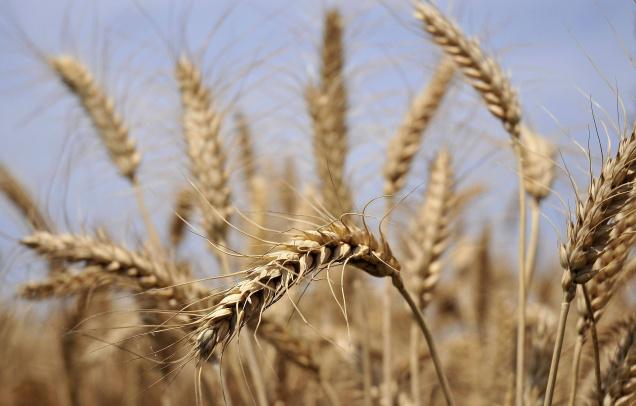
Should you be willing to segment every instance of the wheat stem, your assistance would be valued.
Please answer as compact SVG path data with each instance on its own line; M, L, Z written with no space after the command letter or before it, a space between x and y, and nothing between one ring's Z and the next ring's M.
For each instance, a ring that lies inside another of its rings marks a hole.
M151 246L158 250L162 249L161 248L161 244L158 233L153 223L151 218L150 213L146 205L145 200L141 186L137 178L133 178L132 183L136 202L146 228L148 235L150 239Z
M434 365L437 376L441 385L446 402L448 406L454 406L455 404L446 375L444 373L437 349L436 348L432 334L428 327L423 315L416 303L405 287L402 279L400 275L396 273L391 275L392 283L407 303L423 334L427 343Z
M557 329L557 333L550 369L544 402L544 406L551 406L553 398L555 387L558 369L565 333L565 330L571 299L566 291L563 296Z
M582 351L584 343L582 336L578 336L575 346L573 356L571 372L571 376L570 391L568 405L571 406L575 406L577 392L578 386L578 378L580 367L580 363Z
M519 209L519 230L518 253L518 283L519 287L518 294L518 313L517 336L517 351L516 374L516 405L523 406L524 364L525 334L526 302L526 287L525 283L526 265L525 258L526 236L526 196L524 184L524 176L523 172L524 168L521 159L517 159L518 175ZM513 139L516 156L521 157L521 146L518 139Z
M540 203L538 199L531 199L530 212L530 236L527 249L525 266L526 286L526 294L529 290L534 276L539 237L540 225Z
M603 403L602 396L601 377L600 364L599 351L600 353L598 338L596 328L596 324L590 299L585 283L581 285L587 310L590 318L590 327L592 338L593 348L594 352L595 370L595 375L598 399L600 405Z

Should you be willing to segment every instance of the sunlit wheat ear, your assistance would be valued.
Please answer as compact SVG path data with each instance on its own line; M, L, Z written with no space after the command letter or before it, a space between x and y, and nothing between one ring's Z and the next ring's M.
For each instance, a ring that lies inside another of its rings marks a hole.
M214 243L221 243L225 241L228 229L227 221L232 213L231 196L226 165L226 156L223 147L220 134L223 119L222 115L217 109L210 90L205 87L201 72L188 57L183 57L178 60L175 70L175 75L180 89L182 108L182 123L184 136L186 141L191 175L197 190L200 195L200 206L203 216L204 227L208 238Z
M560 256L561 265L565 271L562 283L564 292L568 294L569 301L573 299L575 292L575 284L584 284L594 277L600 269L594 268L594 264L605 251L608 245L612 229L617 220L616 216L623 211L630 197L636 175L636 126L629 135L621 138L615 157L607 159L604 163L599 176L593 179L584 200L577 202L575 219L568 222L568 239L561 247Z
M35 230L50 231L51 229L49 222L39 208L33 197L24 185L13 174L7 167L0 163L0 191L7 199L21 213L28 223L31 228Z
M452 58L469 82L482 97L490 112L495 116L500 119L506 129L512 137L518 139L521 134L520 126L521 118L521 110L516 93L499 65L482 51L477 40L467 37L456 24L443 15L436 7L425 3L416 4L416 17L424 23L425 28L431 35L434 41Z
M96 81L88 69L77 59L68 55L61 55L49 59L50 65L65 85L78 99L81 105L90 118L95 129L105 146L110 157L118 169L122 176L134 180L141 158L136 146L136 142L130 137L128 128L121 117L116 111L113 99L108 96L104 90Z
M633 315L628 318L614 325L612 329L616 340L609 363L603 372L602 381L603 392L600 397L594 390L588 397L590 404L600 398L602 399L603 405L622 406L632 405L636 400L636 316Z
M555 169L554 159L557 151L555 146L546 138L533 132L523 125L521 127L521 141L522 147L521 152L522 162L524 169L526 192L537 201L541 201L549 195L555 178Z
M174 207L174 211L170 219L169 228L170 241L173 247L178 248L184 239L186 232L187 224L191 219L197 197L191 187L185 187L177 193Z
M384 193L390 195L398 193L404 186L414 158L422 142L423 134L439 108L448 90L455 71L454 63L449 58L444 58L438 64L429 83L413 100L396 133L390 142L388 149L388 155L384 171L385 180Z
M321 52L320 82L315 85L308 85L305 91L305 98L313 129L313 141L314 153L320 185L325 207L336 219L340 214L352 211L353 205L350 188L347 182L345 171L346 159L349 151L347 118L348 106L348 100L344 71L345 57L344 50L342 17L337 10L330 10L325 14Z
M422 308L426 307L432 299L432 295L440 276L441 266L440 259L448 244L451 220L452 222L455 183L450 152L442 149L437 155L431 165L424 202L414 222L414 227L410 238L407 243L409 248L409 257L404 263L404 270L414 281L414 292L419 301Z
M399 267L388 246L380 244L367 232L337 222L318 230L303 232L289 242L280 245L278 249L263 256L263 264L252 269L249 274L232 288L225 292L218 305L200 319L196 341L198 356L205 361L214 350L227 344L238 332L244 324L260 317L267 308L288 294L288 290L302 280L316 272L329 266L346 265L357 267L374 276L381 277L394 275Z

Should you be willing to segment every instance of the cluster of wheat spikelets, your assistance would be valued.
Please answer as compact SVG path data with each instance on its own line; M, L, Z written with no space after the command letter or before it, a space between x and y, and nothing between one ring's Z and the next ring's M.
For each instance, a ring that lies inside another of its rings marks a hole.
M625 128L615 154L603 161L600 173L580 196L559 255L562 271L535 273L541 209L556 177L556 148L550 140L530 130L524 122L518 94L502 68L440 10L425 3L414 7L418 23L443 53L427 85L413 98L389 144L383 174L386 211L377 231L372 231L365 210L355 206L355 186L347 175L346 162L350 150L344 21L336 8L325 12L318 79L305 86L304 98L311 125L318 183L315 193L305 193L290 162L282 189L269 188L262 168L257 167L249 117L237 110L234 116L250 214L237 211L229 174L229 160L220 131L229 118L193 57L184 54L175 60L174 75L181 102L181 126L191 183L175 194L172 218L166 220L168 238L162 240L145 201L138 174L142 154L114 100L81 60L71 55L50 55L45 62L84 112L120 175L131 184L145 228L145 239L132 248L114 241L106 229L62 233L9 168L0 165L0 190L24 218L31 232L19 240L23 248L44 260L49 275L22 285L16 290L22 299L60 303L42 323L37 316L3 310L0 314L0 336L3 341L0 404L74 405L99 404L270 404L497 405L578 404L627 405L636 402L636 316L615 311L627 301L622 288L636 270L630 251L636 240L636 127ZM487 227L477 239L462 235L460 224L480 186L459 186L452 150L441 148L430 165L421 203L408 220L409 227L394 229L406 183L430 125L451 87L465 82L474 88L486 107L509 134L519 177L519 264L512 270L491 243ZM182 255L181 246L191 230L215 257L216 269L198 270L196 260ZM578 301L576 328L567 324L570 303ZM197 275L220 280L224 287L214 289ZM370 277L386 279L388 288L380 291ZM570 329L575 340L573 352L564 343ZM563 294L560 314L555 308L558 293ZM238 238L245 242L241 251L233 247ZM531 218L526 242L526 214Z

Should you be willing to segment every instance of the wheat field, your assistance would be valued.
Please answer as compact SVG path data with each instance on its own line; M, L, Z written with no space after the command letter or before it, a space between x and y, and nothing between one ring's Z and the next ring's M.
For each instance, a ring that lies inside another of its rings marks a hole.
M579 52L614 104L604 105L578 85L566 84L583 106L575 128L565 128L548 101L524 102L536 84L516 81L503 51L494 51L490 35L465 17L477 2L455 7L424 2L368 2L306 6L303 20L287 22L284 11L271 12L263 3L226 3L209 16L197 12L200 2L168 2L161 13L142 1L125 2L103 22L98 1L60 4L60 46L52 46L9 5L0 16L1 51L14 62L0 66L11 79L0 104L8 112L25 99L32 105L0 134L0 302L0 405L495 405L636 405L636 312L632 278L636 273L636 134L633 41L621 37L626 30L599 16L614 42L602 45L617 51L630 71L626 80L581 46ZM369 44L396 28L410 35L407 42ZM516 53L535 52L505 37L496 41ZM535 125L538 110L554 124L550 129ZM190 23L202 19L205 35L191 35ZM121 28L144 27L138 37ZM550 59L532 62L546 71Z

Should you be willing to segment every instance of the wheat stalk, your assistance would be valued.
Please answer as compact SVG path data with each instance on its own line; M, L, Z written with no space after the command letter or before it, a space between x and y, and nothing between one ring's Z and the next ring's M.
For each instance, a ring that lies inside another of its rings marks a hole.
M189 158L190 169L197 191L201 196L201 208L203 215L204 228L210 241L221 244L225 241L228 228L226 221L232 213L231 197L225 161L225 154L220 137L220 133L222 122L222 116L215 108L213 99L209 90L205 87L201 73L191 60L186 57L178 59L175 70L175 75L179 85L182 107L182 125L187 147L187 154Z
M157 289L156 294L166 297L172 308L176 308L179 303L188 302L193 294L191 284L180 284L175 279L179 274L174 270L170 270L170 263L161 263L147 254L133 252L107 241L98 240L88 236L65 234L53 234L45 232L37 232L22 239L21 243L44 257L74 263L82 263L87 267L100 266L103 271L121 275L135 280L141 288L146 290Z
M440 106L448 90L455 71L454 62L444 57L438 64L429 83L413 100L401 124L388 147L388 155L384 171L385 182L384 193L388 195L394 195L402 189L405 183L413 161L422 141L423 134Z
M347 92L344 74L345 59L344 54L343 27L342 17L337 10L333 9L325 13L321 54L320 80L317 85L308 85L305 92L305 97L309 114L311 118L313 127L313 143L315 156L324 204L328 212L337 218L340 214L350 212L353 207L350 189L345 177L345 165L349 147L348 142L347 109L348 109Z
M29 282L21 286L19 290L19 295L27 299L34 300L41 300L56 297L74 296L85 292L107 287L119 287L138 292L144 290L136 283L132 283L129 279L123 278L118 275L104 272L103 268L99 267L89 267L82 272L65 272L50 276L43 281L33 282Z
M454 61L475 89L482 97L490 112L502 121L505 128L513 138L518 138L522 135L520 129L521 111L516 93L498 64L491 58L484 54L479 45L477 40L466 37L456 24L444 16L436 7L423 3L416 5L416 17L424 22L425 28L431 35L433 39Z
M575 403L579 367L581 354L587 332L590 328L595 329L595 325L599 322L604 310L616 291L620 279L624 280L629 277L632 269L624 266L631 248L636 240L636 200L632 189L628 201L620 212L616 216L609 234L607 244L594 263L592 267L595 273L594 277L587 283L586 288L589 294L590 304L589 309L585 300L581 296L578 304L579 318L577 325L577 340L574 352L570 398L571 406ZM620 277L622 271L623 278Z
M178 248L185 236L186 226L192 215L194 207L195 198L193 190L187 187L180 190L177 194L174 206L174 211L169 224L169 230L170 240L173 247Z

